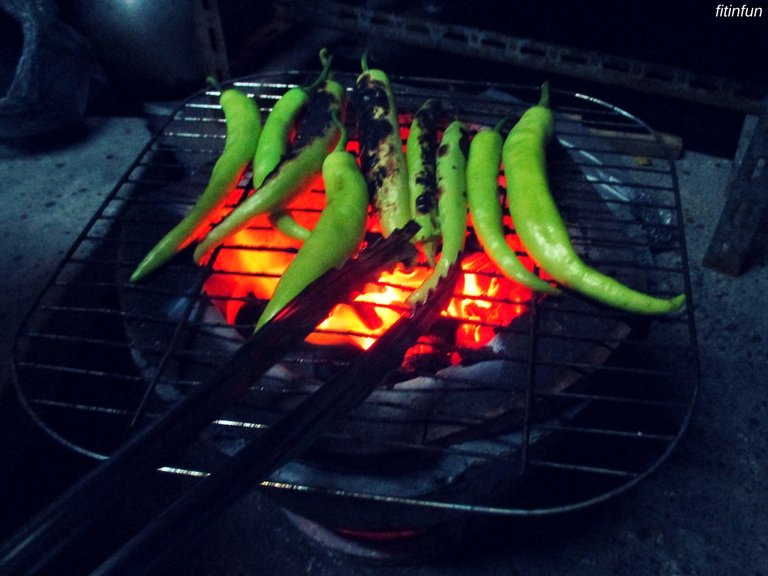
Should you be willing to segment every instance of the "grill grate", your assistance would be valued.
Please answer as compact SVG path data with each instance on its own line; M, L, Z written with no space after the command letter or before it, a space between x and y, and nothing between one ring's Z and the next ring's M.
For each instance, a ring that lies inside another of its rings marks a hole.
M439 355L445 363L392 378L303 460L282 468L262 486L291 509L346 528L373 528L360 507L393 509L409 527L435 521L437 511L529 515L577 509L618 494L638 482L666 458L687 426L698 385L698 361L692 307L673 317L640 320L569 295L514 303L497 297L477 297L478 302L519 306L520 314L508 325L490 319L469 324L494 330L492 343L474 350L435 340L456 327L446 320L439 331L420 342L428 361ZM222 254L240 247L227 245L204 268L193 265L187 251L149 281L133 286L126 279L140 258L194 201L223 145L225 127L215 92L202 92L182 104L142 152L77 239L29 313L16 340L15 371L20 397L39 424L65 445L96 458L105 458L141 426L162 416L186 391L204 381L242 341L238 328L248 330L249 295L216 295L207 283L211 277L270 276L264 273L221 269ZM661 140L642 122L626 112L585 95L554 91L558 142L550 157L553 188L578 250L597 267L656 294L690 293L683 229L674 167ZM309 347L290 356L208 429L195 456L182 455L165 470L195 475L205 472L222 454L231 453L311 391L312 383L350 360L350 349ZM536 88L416 78L394 78L403 121L428 97L439 97L473 125L494 125L502 116L519 113L538 97ZM235 83L255 98L266 113L287 87L303 83L311 74L285 73L245 78ZM291 255L297 246L287 241L278 246L250 246L245 249ZM241 309L234 326L225 320L227 305ZM480 278L494 279L492 269L470 270ZM297 212L311 217L319 209L300 205ZM337 77L351 87L353 77L341 74ZM633 153L636 142L643 142L643 155ZM247 192L247 175L240 184L240 195ZM390 521L383 521L376 529L391 529ZM468 252L479 249L470 236Z

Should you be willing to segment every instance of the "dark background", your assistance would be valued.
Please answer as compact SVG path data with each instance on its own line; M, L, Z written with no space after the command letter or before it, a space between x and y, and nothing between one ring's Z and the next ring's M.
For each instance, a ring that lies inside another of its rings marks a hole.
M682 70L757 85L758 92L765 92L768 48L768 14L758 18L716 17L716 1L656 2L569 2L541 1L405 2L398 0L343 1L339 3L432 21L493 31L521 38L676 67ZM356 71L361 50L370 48L375 62L395 75L468 78L494 82L530 83L550 79L553 84L584 91L632 111L658 130L685 137L687 147L732 157L739 137L743 114L714 106L702 105L570 76L559 77L540 71L477 58L447 54L382 38L324 31L316 21L299 19L292 11L270 1L218 0L231 76L237 77L276 67L313 68L316 60L314 46L320 38L333 51L337 67ZM203 86L205 73L195 48L183 2L139 2L134 5L153 7L139 12L113 0L92 4L74 0L49 2L51 6L58 6L60 20L82 35L92 48L90 56L101 69L93 74L88 92L88 112L95 114L136 114L145 102L180 99ZM0 11L0 91L7 89L13 77L14 64L22 52L23 37L17 23ZM121 19L131 28L122 35L118 29Z
M456 562L477 574L514 573L516 561L543 574L555 566L586 574L595 566L610 567L615 574L691 574L706 565L716 574L720 565L733 569L743 557L742 574L766 574L768 567L757 560L768 557L765 539L765 444L768 404L762 386L765 352L762 313L766 288L765 256L758 256L745 276L735 281L700 268L700 256L718 215L721 191L739 140L744 114L570 77L552 78L566 89L584 91L628 109L655 128L681 137L686 151L709 155L680 165L692 242L693 277L705 375L701 404L687 440L659 475L625 498L588 513L519 527L501 522L493 536L478 544L483 560L465 551ZM715 18L716 2L495 2L476 0L469 2L366 2L360 4L434 20L499 31L507 34L675 66L692 71L767 85L768 13L759 18ZM328 40L342 67L355 70L361 49L371 47L379 65L394 74L477 79L493 82L537 83L548 77L544 72L396 44L387 39L328 34L313 23L287 20L269 2L219 1L233 77L289 65L293 68L314 67L317 47ZM93 461L74 454L42 434L15 403L5 349L0 392L0 541L93 465ZM152 82L130 70L131 53L112 53L91 41L94 59L101 68L90 87L87 114L91 125L111 116L145 119L150 128L158 121L150 106L170 106L204 84L202 79L180 78L173 82ZM315 559L289 552L297 537L282 516L256 498L253 512L273 521L277 552L290 555L264 564L332 574L343 572L339 561L315 550ZM254 542L254 549L243 553L241 573L249 573L271 546L260 541L258 524L232 514L203 534L210 545L203 550L203 568L213 569L216 553L227 546L228 529L236 529ZM2 141L4 158L44 157L89 142L93 128L46 134L30 141ZM23 45L19 29L0 13L0 88L7 89ZM61 1L60 18L88 38L79 21L84 3ZM69 184L52 166L34 182L44 195L48 186ZM56 251L24 290L34 293L55 261ZM11 340L21 309L0 315L7 322L6 339ZM9 187L0 186L2 202L20 202ZM718 190L698 197L695 190L716 180ZM83 225L94 207L80 208ZM5 246L6 253L23 254L23 248ZM140 148L121 157L126 165ZM718 542L718 523L723 522L723 540ZM431 573L414 568L402 574ZM5 261L19 266L23 256ZM357 573L386 573L361 568ZM119 137L108 142L120 147Z

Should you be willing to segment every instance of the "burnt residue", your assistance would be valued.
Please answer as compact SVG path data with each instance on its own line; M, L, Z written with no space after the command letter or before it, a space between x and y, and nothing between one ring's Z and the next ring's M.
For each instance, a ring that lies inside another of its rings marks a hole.
M294 140L288 153L288 156L294 155L310 142L318 137L322 137L332 123L332 120L329 112L332 108L336 108L339 104L336 96L332 93L321 88L313 92L306 107L303 117L299 126Z
M417 111L414 117L414 122L417 122L421 127L421 131L418 143L425 157L434 157L437 144L437 126L438 116L442 108L440 101L430 99Z
M377 109L384 115L389 115L390 109L389 88L386 83L380 80L373 78L368 74L362 74L356 81L353 97L359 112L367 109L372 110Z
M368 164L376 164L368 169L363 168L369 183L369 191L372 197L374 196L377 190L381 189L381 188L391 172L392 168L391 162L379 162L375 163L372 161Z
M458 145L462 154L466 159L469 149L469 139L470 133L466 126L462 124L460 128L460 135L458 141ZM441 143L437 151L437 157L441 158L451 153L451 143Z
M358 78L353 95L353 99L359 127L360 160L362 170L366 177L372 198L390 175L394 168L391 150L399 136L399 127L393 123L390 117L390 104L389 89L385 83L372 78L368 74L363 74Z
M296 134L287 152L273 169L267 174L262 183L262 187L281 172L285 163L292 160L301 154L303 150L315 140L322 137L334 127L331 110L340 108L341 104L333 93L323 88L319 88L312 93L299 123Z
M387 146L388 142L394 138L395 128L384 118L374 120L372 119L366 124L361 123L360 154L361 167L370 185L375 189L379 187L387 175L390 156L384 150L388 151L391 146Z
M437 100L428 100L417 112L414 117L414 123L418 123L420 130L416 143L419 148L422 161L418 171L414 176L414 181L418 187L422 189L422 193L416 197L414 205L417 212L422 215L428 214L436 207L437 201L436 163L437 145L437 125L438 115L442 108L441 103Z
M428 214L436 207L437 201L436 185L429 193L423 193L416 198L415 203L416 211L420 214L424 215Z

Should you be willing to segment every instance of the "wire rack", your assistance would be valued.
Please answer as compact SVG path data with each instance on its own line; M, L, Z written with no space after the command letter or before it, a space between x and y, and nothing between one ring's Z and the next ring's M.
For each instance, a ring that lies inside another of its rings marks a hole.
M327 524L349 528L386 529L420 526L441 516L472 512L526 516L574 510L602 501L633 486L665 460L683 434L693 408L698 382L698 360L683 226L674 165L661 138L636 117L605 102L584 95L554 90L552 98L557 117L556 144L549 157L554 192L579 252L595 266L657 295L687 292L689 305L680 315L642 320L570 295L516 302L522 312L509 324L489 324L495 339L482 349L468 350L452 342L438 346L441 358L461 360L390 379L361 407L320 440L308 456L279 470L261 487L289 509ZM103 460L143 425L161 417L193 387L206 380L239 344L250 325L248 296L217 295L204 288L211 277L254 274L222 268L214 257L206 266L194 265L187 250L145 283L130 285L126 278L146 251L194 202L224 144L225 127L216 92L200 92L179 106L139 155L76 240L28 314L16 340L14 369L20 398L39 425L71 449ZM168 464L165 471L193 476L207 473L214 462L231 454L312 390L312 386L349 359L349 352L309 346L288 358L253 387L230 412L211 424L194 449ZM503 116L518 115L539 96L535 87L395 77L394 84L403 124L424 100L435 96L473 126L492 126ZM313 73L292 72L244 78L232 83L254 97L265 114L288 87L303 84ZM295 253L296 244L245 249ZM227 322L221 303L242 311ZM339 73L338 79L350 88L355 77ZM470 230L468 252L479 250ZM247 173L240 184L241 195L247 193ZM226 245L221 252L244 247Z

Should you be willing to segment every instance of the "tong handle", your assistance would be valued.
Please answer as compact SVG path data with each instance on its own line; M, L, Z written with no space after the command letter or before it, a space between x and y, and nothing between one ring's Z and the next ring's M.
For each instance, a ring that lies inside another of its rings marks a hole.
M96 570L92 576L135 576L152 573L152 564L162 557L164 551L194 536L195 527L207 524L271 473L311 446L332 422L342 417L363 402L390 373L400 367L404 354L426 330L452 295L460 267L456 263L424 302L407 315L402 317L374 343L372 347L305 399L294 409L264 431L208 476L202 479Z
M0 548L0 575L39 574L47 570L95 535L107 539L107 532L125 529L114 524L114 511L129 502L132 507L156 489L159 481L156 470L194 438L243 394L254 381L303 340L328 314L337 302L360 288L386 264L412 250L409 242L419 226L413 223L369 247L356 259L328 272L309 286L257 333L250 337L217 372L213 379L196 387L190 395L162 418L139 432L110 458L94 469L34 518ZM131 509L130 514L136 523L143 522L138 511Z

